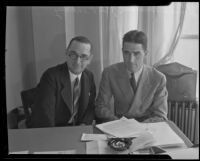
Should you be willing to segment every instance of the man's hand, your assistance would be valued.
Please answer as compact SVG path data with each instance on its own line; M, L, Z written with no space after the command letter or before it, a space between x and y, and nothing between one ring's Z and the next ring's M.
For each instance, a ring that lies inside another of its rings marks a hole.
M165 121L164 118L163 118L156 116L154 117L152 117L147 119L141 122L146 123L160 122Z

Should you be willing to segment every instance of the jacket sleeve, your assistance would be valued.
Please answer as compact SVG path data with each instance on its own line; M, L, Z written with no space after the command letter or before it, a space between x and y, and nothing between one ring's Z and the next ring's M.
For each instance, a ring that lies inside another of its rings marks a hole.
M97 119L99 119L99 122L103 122L110 121L118 119L111 110L109 105L112 95L111 86L109 77L109 73L108 69L104 69L101 80L99 90L98 97L97 97L95 105L96 105L95 112Z
M168 93L166 87L166 79L164 75L161 79L160 83L154 95L153 102L150 108L151 112L151 113L150 117L143 121L144 122L157 122L167 120L168 105L167 103Z
M32 110L32 114L30 120L31 127L35 128L42 127L50 127L55 126L55 97L56 85L54 79L52 75L51 76L48 69L42 76L40 81L37 87L38 92L34 102Z

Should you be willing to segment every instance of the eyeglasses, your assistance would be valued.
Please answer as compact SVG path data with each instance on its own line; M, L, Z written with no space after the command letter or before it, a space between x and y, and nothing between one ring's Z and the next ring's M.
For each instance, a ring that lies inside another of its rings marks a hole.
M69 55L69 57L73 60L77 60L79 56L81 60L81 61L85 61L89 60L89 57L91 57L84 54L80 55L79 55L74 52L70 52Z

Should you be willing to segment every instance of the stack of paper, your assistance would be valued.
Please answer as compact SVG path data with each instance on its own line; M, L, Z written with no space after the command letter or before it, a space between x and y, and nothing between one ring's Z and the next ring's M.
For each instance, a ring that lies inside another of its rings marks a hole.
M180 146L184 145L184 141L176 134L166 122L158 122L156 123L141 123L141 126L145 127L145 130L151 132L155 139L155 141L154 145L156 146L165 147L176 146Z
M97 129L98 128L105 133L111 135L115 137L137 137L141 134L139 133L143 133L145 129L145 127L140 125L140 123L135 120L131 119L132 120L127 119L124 117L118 120L108 122L101 124L96 125Z
M97 129L98 128L105 133L117 137L138 137L142 134L148 131L149 132L150 132L155 140L154 146L160 146L164 147L169 146L177 146L182 145L185 143L184 142L171 128L166 122L148 123L141 123L137 121L134 119L128 119L123 117L123 118L118 120L112 121L105 123L96 125Z

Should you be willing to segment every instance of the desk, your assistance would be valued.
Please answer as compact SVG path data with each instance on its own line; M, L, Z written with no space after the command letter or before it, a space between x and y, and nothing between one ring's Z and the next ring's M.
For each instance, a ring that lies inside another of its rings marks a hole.
M85 154L86 152L86 147L85 142L81 142L80 140L82 133L93 133L92 126L77 126L73 127L69 126L71 127L64 127L44 128L22 129L8 129L8 142L9 152L11 152L29 150L30 155L34 152L47 151L60 151L76 149L76 153L79 154Z
M86 152L86 146L85 142L81 142L80 140L82 133L99 133L97 129L92 127L93 126L76 126L72 127L62 127L44 128L22 129L8 129L8 131L9 151L11 152L29 150L30 155L34 152L45 151L60 151L76 149L76 153L79 154L85 154ZM179 129L173 122L169 121L168 122L168 123L173 130L183 139L187 147L191 147L193 145L190 141Z

